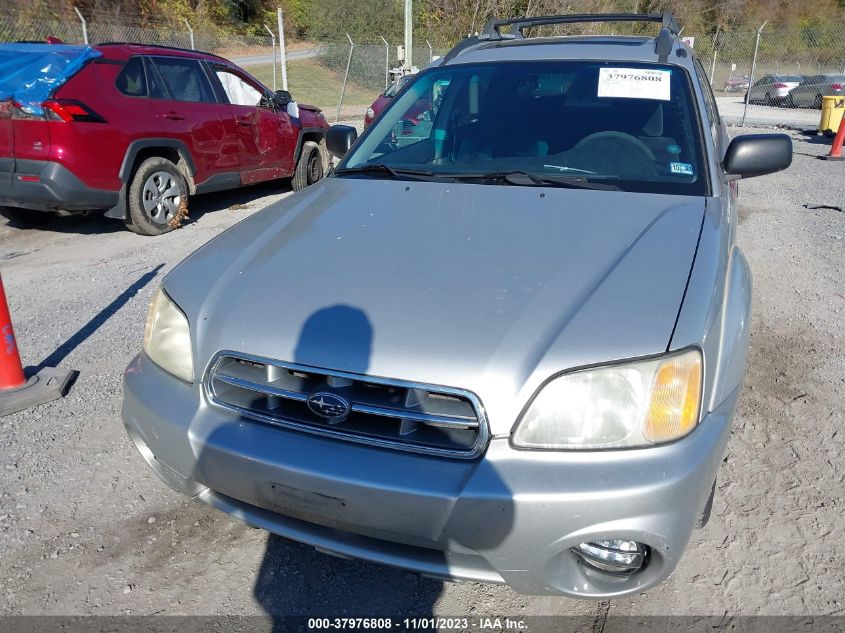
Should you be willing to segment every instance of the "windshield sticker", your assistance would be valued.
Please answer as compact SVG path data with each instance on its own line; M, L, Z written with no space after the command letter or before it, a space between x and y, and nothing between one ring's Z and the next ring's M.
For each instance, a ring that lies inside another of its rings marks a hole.
M694 175L693 166L687 163L674 162L670 163L670 172L674 174L686 175L690 176Z
M666 70L634 69L626 68L600 68L597 97L607 97L647 99L670 101L670 71Z

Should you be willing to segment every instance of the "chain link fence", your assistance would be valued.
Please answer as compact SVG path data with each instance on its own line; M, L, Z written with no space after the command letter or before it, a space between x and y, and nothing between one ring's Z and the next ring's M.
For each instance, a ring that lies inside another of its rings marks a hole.
M781 127L803 130L817 129L821 118L820 108L824 96L845 97L845 25L831 23L795 29L774 29L762 24L760 31L742 32L718 32L712 37L695 37L694 48L708 75L723 118L729 125Z

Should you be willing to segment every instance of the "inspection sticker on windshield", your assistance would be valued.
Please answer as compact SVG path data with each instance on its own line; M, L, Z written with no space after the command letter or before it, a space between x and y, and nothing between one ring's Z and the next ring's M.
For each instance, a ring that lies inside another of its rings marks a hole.
M598 97L608 97L649 99L670 101L670 85L671 71L665 70L636 69L626 68L601 68L599 73L598 92Z
M670 162L670 170L672 174L676 174L687 175L691 176L694 175L693 167L691 164L676 162Z

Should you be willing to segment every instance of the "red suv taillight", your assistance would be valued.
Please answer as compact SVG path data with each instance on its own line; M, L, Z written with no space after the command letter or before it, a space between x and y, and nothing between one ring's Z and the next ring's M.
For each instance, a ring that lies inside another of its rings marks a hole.
M9 116L11 119L24 120L43 120L43 118L26 110L23 105L16 101L9 102Z
M842 84L837 83L833 83L835 84L832 84L832 89L839 91L843 90L842 89Z
M45 117L49 120L68 122L106 122L103 118L81 102L70 100L47 100L42 105L45 113Z
M0 103L0 117L6 117L21 120L47 120L63 122L106 122L102 117L80 102L69 100L48 100L41 104L44 114L40 115L30 112L27 108L17 101Z

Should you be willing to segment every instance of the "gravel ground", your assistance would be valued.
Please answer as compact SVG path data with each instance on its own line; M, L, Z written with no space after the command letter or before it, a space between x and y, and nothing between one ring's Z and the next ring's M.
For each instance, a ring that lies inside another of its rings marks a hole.
M845 238L845 164L816 160L829 147L826 141L795 135L795 162L788 172L742 182L739 239L755 274L753 326L748 371L709 526L696 533L680 566L669 580L646 594L605 603L519 596L503 586L445 583L361 562L340 560L262 532L169 491L145 465L125 435L119 417L122 369L139 349L148 301L160 278L182 258L222 230L289 192L280 184L194 198L192 222L177 232L150 240L125 232L120 224L100 218L63 218L38 231L0 226L0 262L25 364L58 364L79 370L79 377L67 398L0 419L0 614L386 614L607 614L844 614L843 599L843 414L845 363L843 341ZM840 208L808 209L803 205L832 205Z

